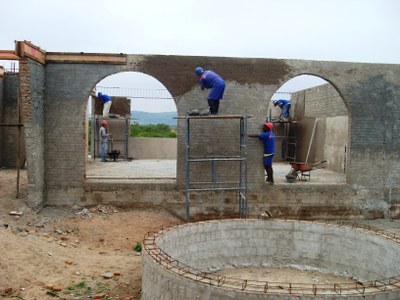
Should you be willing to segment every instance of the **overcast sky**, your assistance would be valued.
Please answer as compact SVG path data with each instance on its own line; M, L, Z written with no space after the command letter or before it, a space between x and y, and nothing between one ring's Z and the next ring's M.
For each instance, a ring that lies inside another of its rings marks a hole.
M14 50L14 40L28 40L48 52L84 52L140 54L183 55L274 58L400 64L400 0L249 0L245 1L233 0L115 0L111 1L97 0L0 0L1 23L0 50Z

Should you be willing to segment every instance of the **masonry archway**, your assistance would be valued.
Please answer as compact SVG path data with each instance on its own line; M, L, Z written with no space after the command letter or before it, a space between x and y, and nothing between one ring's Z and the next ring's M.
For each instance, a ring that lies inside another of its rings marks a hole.
M107 76L98 82L93 89L88 101L88 137L87 149L88 157L86 165L86 179L106 178L115 179L147 179L151 180L170 179L176 179L177 133L176 119L177 111L175 101L164 85L152 76L139 72L128 71ZM101 163L100 159L101 151L101 142L99 136L100 121L104 119L109 123L108 129L112 135L109 140L107 151L107 164ZM102 104L97 96L99 92L111 96L113 101L109 118L102 115ZM113 151L118 153L116 159L112 155Z
M315 171L320 168L328 171L303 173L307 175L320 174L319 178L322 182L335 183L344 183L347 166L347 155L349 143L349 113L344 99L337 88L329 81L319 76L310 74L300 74L282 84L268 103L271 119L276 121L276 160L282 162L297 162L315 164ZM288 100L291 104L289 121L280 123L282 110L274 104L274 100ZM291 164L292 170L298 166Z

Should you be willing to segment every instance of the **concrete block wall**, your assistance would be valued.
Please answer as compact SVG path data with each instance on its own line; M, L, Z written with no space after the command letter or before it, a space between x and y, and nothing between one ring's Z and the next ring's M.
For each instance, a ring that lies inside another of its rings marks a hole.
M86 134L85 117L87 100L93 87L106 76L124 71L139 71L155 77L168 89L176 102L178 113L181 117L190 109L206 107L206 91L201 91L193 69L198 65L215 70L225 78L227 83L226 95L221 103L221 114L249 114L248 132L259 132L259 127L267 116L268 106L265 99L270 99L279 86L291 78L304 73L317 75L327 79L338 89L348 109L351 120L349 124L347 182L355 191L368 189L366 201L378 201L375 208L379 208L379 200L389 204L397 211L400 201L396 188L400 178L399 152L400 147L399 136L400 120L396 117L399 110L400 91L397 84L400 77L400 66L387 65L262 59L129 55L126 65L62 63L48 63L44 66L33 64L29 71L32 78L41 79L30 85L30 93L25 102L33 114L24 116L33 120L27 134L28 164L29 174L40 181L30 180L31 193L37 200L45 189L46 193L41 199L42 203L72 203L82 201L87 195L85 191ZM200 151L208 154L210 150L229 153L238 147L235 143L228 142L228 137L237 135L225 122L216 126L205 123L193 129L193 134L208 133L211 137L205 142L199 143ZM249 141L248 153L249 163L249 191L251 195L260 195L267 192L259 178L263 178L262 145L254 139ZM185 147L184 142L184 120L178 120L177 188L183 188L185 183L184 168ZM374 176L364 170L370 161L374 161ZM231 177L230 167L222 166L222 170ZM44 70L44 76L35 76ZM208 173L206 166L201 172ZM41 164L45 165L42 173ZM280 208L285 210L285 204ZM37 134L35 139L32 133Z
M393 182L400 182L399 149L400 144L397 138L399 136L400 120L398 116L400 100L400 91L394 87L390 80L394 78L393 75L376 74L378 75L369 74L359 80L357 85L344 89L344 93L352 100L349 104L350 106L350 116L349 150L347 174L348 182L361 185L373 189L387 188L394 187ZM387 74L391 73L390 66L387 66L388 72ZM372 173L368 171L371 166L374 170ZM396 203L400 203L400 199L396 199Z
M384 191L377 191L365 189L356 189L346 184L335 185L329 184L304 185L300 184L283 184L271 186L264 184L264 180L260 176L258 184L263 187L259 189L249 189L248 198L248 217L257 217L267 209L275 218L316 219L369 219L386 218L394 207L385 201ZM85 182L84 195L80 197L71 198L70 203L58 195L65 191L56 190L52 191L49 198L53 200L52 205L59 206L68 205L92 206L99 203L133 208L155 205L186 221L185 190L174 183L161 183L157 182L151 183L103 182L99 184L95 182ZM211 191L207 192L190 192L190 221L196 221L210 219L233 218L239 218L239 203L237 193L230 191ZM400 189L392 189L392 198L398 197ZM68 189L69 194L76 194L79 189Z
M297 147L298 161L305 161L310 145L311 144L308 162L316 162L326 160L328 169L333 171L342 173L346 172L346 168L348 141L348 113L344 101L339 94L331 84L326 84L294 93L292 97L295 101L295 119L300 122L297 128L298 143ZM311 143L311 134L313 130L315 120L318 121L315 134Z
M18 124L18 112L17 107L19 83L19 73L5 73L4 77L0 78L2 86L2 95L0 109L0 123L11 124ZM16 168L17 162L17 150L19 137L18 127L14 126L7 126L5 127L0 127L0 145L1 149L0 156L0 166L8 168ZM24 130L22 126L21 130L20 151L20 167L23 167L25 163L25 147Z
M339 94L332 85L328 84L324 84L304 91L306 100L304 104L305 106L305 110L304 117L325 118L341 116L347 116L348 112L345 104Z
M85 178L86 150L86 127L85 116L87 112L87 103L90 93L97 83L107 74L112 74L116 72L116 66L106 66L78 64L46 64L46 78L45 129L45 151L46 155L44 179L46 183L46 200L49 205L55 202L64 203L80 200L84 194L83 187Z
M177 138L151 138L129 137L129 154L131 158L138 159L168 159L173 160L177 159Z

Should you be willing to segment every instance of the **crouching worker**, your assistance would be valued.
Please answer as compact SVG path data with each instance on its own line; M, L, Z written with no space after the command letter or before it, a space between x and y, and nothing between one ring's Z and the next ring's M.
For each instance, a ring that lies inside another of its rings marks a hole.
M257 138L264 143L264 156L263 160L266 173L267 173L267 177L266 182L273 184L273 172L272 163L274 155L275 149L275 137L273 131L274 126L272 122L267 122L263 124L263 133L259 134L250 134L247 136Z
M109 114L112 103L112 99L109 95L103 94L100 91L98 94L98 99L102 101L103 105L103 117L109 117Z
M279 119L285 121L289 121L290 115L290 111L291 105L290 101L282 99L278 100L273 100L273 102L274 106L278 106L279 107L281 111L279 117Z

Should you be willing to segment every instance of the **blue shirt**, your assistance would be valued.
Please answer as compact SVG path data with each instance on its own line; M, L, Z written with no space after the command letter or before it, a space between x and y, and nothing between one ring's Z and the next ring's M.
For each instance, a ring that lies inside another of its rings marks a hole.
M281 108L283 108L285 105L290 104L290 101L282 99L278 100L277 101L277 105Z
M275 137L273 132L271 131L266 131L268 132L261 133L258 137L260 141L263 141L264 145L264 154L274 154L275 150Z
M200 78L200 84L201 88L205 88L208 89L212 88L216 86L225 85L225 81L219 75L212 71L208 70L203 72Z
M98 94L98 98L104 103L108 102L112 100L111 97L105 94L103 94L99 92Z

